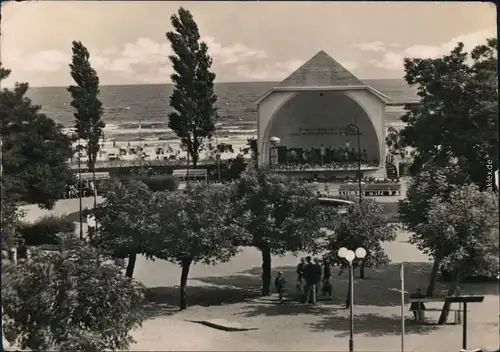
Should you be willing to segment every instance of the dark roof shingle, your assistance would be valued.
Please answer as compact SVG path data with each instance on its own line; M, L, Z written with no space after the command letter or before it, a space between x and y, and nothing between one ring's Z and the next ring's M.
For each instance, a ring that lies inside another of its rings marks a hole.
M311 87L344 86L361 86L365 84L362 82L330 56L323 51L320 51L279 84L277 87Z

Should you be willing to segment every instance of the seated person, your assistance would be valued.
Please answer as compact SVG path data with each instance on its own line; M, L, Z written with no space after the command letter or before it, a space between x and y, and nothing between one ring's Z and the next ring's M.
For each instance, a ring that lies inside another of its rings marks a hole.
M424 319L424 312L423 312L426 308L424 303L422 302L412 302L410 306L410 311L412 311L415 319L417 321L423 321ZM417 299L426 298L426 296L419 287L415 292L410 295L410 298Z

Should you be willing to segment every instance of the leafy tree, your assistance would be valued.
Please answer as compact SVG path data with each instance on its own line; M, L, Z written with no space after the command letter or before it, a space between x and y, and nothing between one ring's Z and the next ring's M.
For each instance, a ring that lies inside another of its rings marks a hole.
M160 233L153 242L152 250L146 255L179 264L182 268L180 283L180 310L187 308L186 289L188 276L191 264L199 262L210 264L229 261L238 251L238 245L244 241L245 233L233 216L234 212L234 206L231 202L232 185L216 184L209 185L201 184L195 184L182 191L157 193L155 197L157 202L157 210L159 215L157 222L161 228Z
M476 47L470 55L463 50L463 43L459 43L448 55L435 59L405 58L405 80L412 86L418 86L418 94L420 98L420 104L407 106L407 112L401 119L407 126L400 131L400 148L411 147L414 161L410 171L415 175L429 161L445 167L452 160L456 160L461 169L471 177L472 181L485 187L488 173L485 161L492 160L494 169L498 168L497 150L498 146L497 123L498 114L497 75L497 39L488 39L486 44ZM471 57L473 64L467 63Z
M175 31L171 31L165 34L170 42L175 55L169 56L175 73L170 76L175 85L170 100L170 104L174 111L169 114L169 127L181 138L181 144L185 146L194 166L196 166L199 158L199 153L203 147L204 140L211 138L214 131L217 117L217 111L215 105L217 97L214 91L214 84L215 74L210 71L212 60L208 53L208 46L200 40L198 27L189 11L181 7L177 14L171 15L171 22Z
M99 141L102 135L105 124L102 119L103 111L102 103L98 97L100 92L99 87L99 78L96 72L92 67L89 60L90 56L89 51L81 42L73 41L72 52L71 75L76 84L68 87L68 91L72 96L71 106L76 110L74 114L76 134L79 139L85 140L87 144L84 148L87 152L88 160L87 164L89 171L93 173L93 183L96 184L95 171L95 165L100 146ZM94 191L94 208L97 204L97 196Z
M6 197L2 196L1 199L1 203L0 207L1 211L0 215L1 217L1 232L2 250L6 250L17 247L23 244L22 231L21 233L23 212L19 210L13 202L9 201Z
M251 235L246 245L257 248L262 253L262 295L270 295L271 273L271 255L283 255L288 252L296 252L315 248L317 239L322 236L320 211L316 196L302 184L296 181L277 174L271 173L267 168L251 168L244 172L236 184L236 191L233 203L242 219L247 232Z
M356 203L349 206L346 213L338 213L333 221L327 226L331 231L326 241L326 245L331 263L345 268L345 261L337 257L337 252L339 248L344 247L354 249L361 247L366 249L367 255L360 265L360 278L364 279L364 267L373 268L388 264L390 260L382 246L383 242L395 241L396 235L396 227L388 223L382 213L383 209L381 205L372 199L365 199L361 204ZM358 267L358 262L353 262L354 267Z
M458 284L467 275L476 274L497 275L499 263L498 253L499 249L498 238L498 197L492 192L480 192L476 185L464 185L450 192L450 201L442 201L438 196L430 200L430 207L426 222L419 224L420 232L433 234L435 239L428 250L432 252L441 251L442 258L441 263L452 275L452 281L447 295L453 295ZM448 302L443 308L440 323L445 321L450 306Z
M157 227L158 223L152 210L153 209L152 202L153 194L147 186L140 182L115 182L111 187L110 191L106 195L105 200L95 208L94 212L99 228L92 241L93 244L101 248L116 258L128 258L128 264L126 270L126 276L132 278L137 258L137 254L148 252L150 243L149 235L158 233Z
M33 251L32 259L17 265L9 265L3 268L2 290L3 330L8 341L21 347L36 350L97 351L126 349L133 340L128 332L142 324L142 289L137 283L126 278L122 273L121 267L108 261L95 248L67 238L61 251Z
M250 154L253 161L254 161L255 165L258 165L258 143L257 138L251 138L247 139L246 147L242 150L244 155L246 155Z
M34 223L26 223L21 227L21 231L24 243L26 246L55 245L60 244L61 240L58 234L73 234L76 227L74 223L65 216L59 216L50 215L41 218Z
M248 164L248 162L241 153L236 156L236 157L225 160L222 164L221 173L223 179L229 180L233 180L238 179L245 170Z
M36 203L45 208L51 208L57 200L63 197L66 186L74 178L68 166L67 161L72 155L70 137L63 133L63 126L56 123L40 111L41 107L33 104L26 94L29 88L28 83L17 83L14 89L3 89L0 93L0 115L2 123L0 127L0 133L2 141L2 186L3 190L2 201L5 198L12 202L19 202ZM11 71L0 67L0 80L7 78Z
M450 164L444 167L431 163L424 164L419 172L411 179L407 189L406 198L400 201L398 207L401 222L411 233L409 242L415 245L424 253L432 257L434 262L427 291L427 296L432 296L434 292L437 275L446 250L445 244L440 241L439 237L436 237L436 233L420 226L423 223L427 222L431 199L438 197L444 202L450 200L450 194L456 187L467 183L469 179L468 175L464 174L456 164Z

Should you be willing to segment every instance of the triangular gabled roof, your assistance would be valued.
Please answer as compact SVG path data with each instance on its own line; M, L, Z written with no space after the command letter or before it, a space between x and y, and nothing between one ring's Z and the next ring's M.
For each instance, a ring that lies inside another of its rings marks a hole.
M363 86L365 85L339 63L322 50L321 50L278 85L277 87L324 87L347 86Z

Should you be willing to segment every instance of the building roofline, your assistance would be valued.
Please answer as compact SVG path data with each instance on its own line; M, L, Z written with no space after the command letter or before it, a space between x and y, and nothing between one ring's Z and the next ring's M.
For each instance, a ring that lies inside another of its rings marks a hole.
M386 104L394 104L395 102L390 98L386 95L375 89L369 86L365 85L353 86L355 85L350 85L346 86L326 86L304 87L274 87L268 91L254 103L258 105L274 92L279 91L299 92L304 91L341 91L364 90L368 90Z

